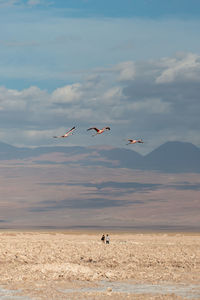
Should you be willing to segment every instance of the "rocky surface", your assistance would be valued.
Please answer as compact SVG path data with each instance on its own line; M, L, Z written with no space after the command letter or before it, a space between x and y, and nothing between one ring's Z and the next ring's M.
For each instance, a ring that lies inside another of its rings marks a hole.
M140 234L110 233L111 241L109 245L104 244L100 241L101 233L37 232L6 232L0 232L0 286L4 288L17 289L21 289L20 295L28 296L32 299L124 299L184 299L176 293L158 294L144 292L143 296L127 292L128 293L117 292L108 286L103 290L96 290L91 288L98 287L98 283L103 281L118 282L127 282L137 284L151 284L158 285L162 284L185 285L192 285L196 286L200 285L200 234L185 233L167 234L155 234L157 233ZM87 287L87 291L80 290ZM66 289L71 291L66 293Z

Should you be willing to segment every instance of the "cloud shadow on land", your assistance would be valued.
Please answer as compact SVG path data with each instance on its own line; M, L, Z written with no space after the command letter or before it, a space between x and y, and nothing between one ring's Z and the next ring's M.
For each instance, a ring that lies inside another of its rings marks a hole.
M137 201L119 200L108 199L98 198L92 198L90 199L78 199L71 200L73 199L67 200L67 199L59 201L55 201L51 200L43 201L38 204L42 205L40 206L29 208L29 211L34 212L38 212L51 211L63 209L99 209L111 207L118 207L127 206L130 204L142 204L143 202L144 201L140 201L136 200Z
M178 190L186 190L199 191L200 189L200 184L198 183L190 184L192 183L181 183L179 184L175 184L167 186L168 188L172 188Z
M108 182L94 183L86 183L82 182L70 183L60 182L58 183L54 182L44 183L40 183L38 184L53 186L77 186L90 187L88 188L94 187L98 190L100 191L106 188L125 189L129 191L127 192L137 192L154 191L158 189L165 188L173 189L178 190L191 190L196 191L200 190L200 183L193 183L193 184L189 182L178 182L174 184L160 184L148 183L128 182L122 182L106 181ZM124 189L123 192L124 194Z
M155 190L163 186L162 185L162 184L143 183L133 182L123 182L105 181L107 182L97 183L86 183L82 182L72 183L53 183L55 182L49 183L42 183L42 185L50 185L60 186L64 185L72 186L76 186L93 187L97 188L99 190L106 188L113 188L128 189L135 190L136 192L140 191L149 190Z

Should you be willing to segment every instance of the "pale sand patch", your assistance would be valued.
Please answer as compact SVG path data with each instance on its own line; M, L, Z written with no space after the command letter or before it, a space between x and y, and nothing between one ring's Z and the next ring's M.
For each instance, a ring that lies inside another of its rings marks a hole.
M0 232L0 286L12 289L22 289L21 295L26 295L36 299L148 299L184 299L176 293L154 294L150 292L141 294L125 293L115 291L115 286L109 290L91 289L98 286L98 282L105 280L113 282L132 282L132 284L179 285L183 283L186 287L190 285L196 286L200 285L200 234L185 233L150 233L146 234L128 233L110 233L111 242L108 246L100 241L101 232L92 232L88 233L78 232L5 232ZM73 291L66 293L67 289ZM198 294L198 290L193 293Z

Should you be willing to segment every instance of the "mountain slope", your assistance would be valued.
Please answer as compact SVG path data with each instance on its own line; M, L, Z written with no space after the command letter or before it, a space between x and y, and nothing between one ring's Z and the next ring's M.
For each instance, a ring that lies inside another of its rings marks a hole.
M200 149L190 143L184 142L167 142L162 145L144 157L143 163L146 169L159 170L165 172L200 172Z
M120 148L113 148L115 149L106 150L102 150L101 149L100 154L108 159L113 160L118 162L118 166L120 167L129 168L139 168L143 160L143 156L136 152L132 150Z
M23 159L31 157L37 160L41 155L55 153L63 153L68 159L65 163L69 163L69 158L77 157L72 161L75 163L90 166L98 165L117 168L119 167L124 168L147 170L156 170L162 172L170 172L174 173L187 172L191 172L200 173L200 149L192 144L184 142L167 142L145 156L143 156L133 150L122 148L118 148L102 149L98 147L91 148L74 146L72 147L64 146L42 147L38 147L33 149L16 147L0 142L0 160ZM49 162L40 160L40 163L47 163Z

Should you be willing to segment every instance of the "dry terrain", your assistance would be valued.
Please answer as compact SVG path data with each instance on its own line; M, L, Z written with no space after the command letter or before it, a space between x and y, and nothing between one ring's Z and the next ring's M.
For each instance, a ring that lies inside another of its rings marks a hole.
M0 285L1 289L19 290L14 294L26 299L153 299L200 299L200 233L110 233L111 242L108 246L100 241L101 232L30 232L0 231Z

